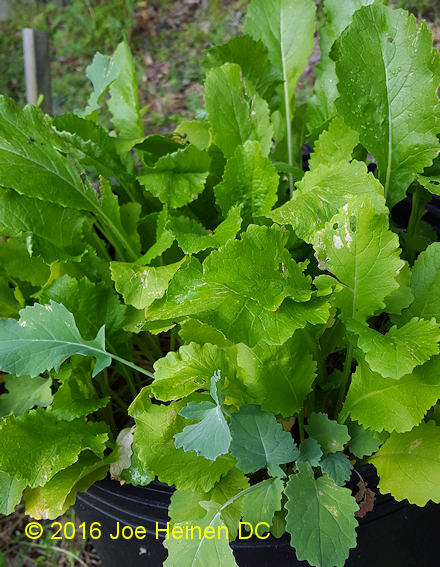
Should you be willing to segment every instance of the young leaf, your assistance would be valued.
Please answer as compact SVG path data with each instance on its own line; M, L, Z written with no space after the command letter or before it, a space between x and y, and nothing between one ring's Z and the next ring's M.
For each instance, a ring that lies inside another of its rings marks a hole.
M93 91L89 98L87 106L84 111L79 111L78 114L84 118L92 117L96 121L96 115L100 108L101 100L111 84L118 76L120 71L114 60L110 57L97 52L94 57L92 62L86 69L86 74L92 83L93 87Z
M325 455L339 451L342 451L349 440L349 436L347 427L329 419L327 415L322 413L312 413L308 419L308 423L305 428L310 437L318 441Z
M356 371L353 375L351 385L348 392L343 409L343 415L349 415L365 427L378 431L390 431L405 432L420 423L427 411L436 403L440 396L440 357L436 356L422 366L416 367L411 373L397 381L384 378L380 375L372 371L364 361L359 360Z
M431 421L427 423L422 423L417 427L405 433L392 433L376 454L369 459L377 469L380 480L379 488L382 493L390 492L397 501L407 499L412 505L425 506L429 499L436 503L440 503L440 428Z
M0 395L0 417L4 417L12 413L17 417L22 415L26 410L31 409L35 406L46 407L52 403L52 394L51 387L52 381L50 378L46 378L23 376L22 377L7 375L3 377L7 392Z
M235 205L242 205L242 212L243 220L247 224L257 217L262 216L269 212L277 201L277 192L279 181L278 173L268 158L262 155L259 143L254 141L247 141L242 145L237 146L234 156L227 161L221 183L215 186L214 191L217 203L225 216Z
M174 133L186 139L198 149L202 151L208 149L212 142L212 133L207 122L194 120L192 121L182 121L175 130Z
M271 526L275 512L281 510L281 500L284 487L283 481L278 478L270 478L259 483L258 488L243 497L243 520L250 523L253 527L261 522L265 522Z
M356 546L356 530L357 522L354 516L358 506L349 489L340 487L327 477L323 476L315 480L313 470L309 464L298 462L299 473L291 476L285 491L288 500L286 504L287 512L287 530L291 535L291 545L295 548L298 559L308 561L310 565L315 567L330 566L343 567L351 548Z
M299 448L299 455L297 461L303 462L307 462L313 467L319 466L323 453L320 445L316 439L309 437L301 441Z
M228 241L234 238L241 227L242 220L240 206L234 206L225 213L225 220L218 225L214 230L208 230L195 220L184 216L177 217L172 215L169 216L166 223L166 228L176 239L178 244L185 254L196 254L201 251L210 248L217 248L223 245Z
M241 406L239 411L231 415L230 428L232 439L230 449L231 455L237 459L237 467L245 473L252 473L266 467L270 475L275 477L286 476L279 465L294 461L298 455L298 451L290 434L284 431L281 424L277 422L273 414L261 411L258 406L253 405Z
M155 267L141 266L137 264L120 262L111 262L110 266L112 278L115 283L116 290L123 296L126 304L134 306L137 309L144 309L152 304L155 299L162 297L166 290L170 281L176 272L183 264L184 260L168 265Z
M224 396L220 396L219 392L221 376L221 371L216 371L211 379L210 392L211 396L215 403L209 402L190 402L180 410L179 415L191 420L198 420L199 422L195 424L186 426L183 431L174 435L176 449L182 447L185 451L195 450L197 454L211 460L215 461L217 457L228 452L231 441L231 436L228 424L223 414L222 405Z
M84 356L95 356L96 362L92 376L96 376L99 372L111 364L111 358L105 351L105 330L103 326L94 340L84 340L78 330L73 315L62 305L52 301L46 305L36 304L25 308L20 311L20 320L9 319L0 321L0 369L20 377L28 373L32 378L47 370L58 369L62 362L74 354L80 354Z
M424 363L434 355L439 353L440 330L434 318L429 321L414 317L400 328L394 326L384 335L364 325L354 321L348 323L348 328L356 333L358 347L365 353L365 359L372 371L376 372L387 378L398 379L405 375L410 374L415 367Z
M356 421L349 420L347 424L350 437L350 440L348 446L352 454L361 459L367 456L369 456L376 452L380 446L387 437L387 433L380 433L364 427Z
M313 383L316 377L316 363L309 351L307 342L299 329L283 346L272 346L260 341L252 350L244 345L239 346L237 363L242 369L243 383L252 400L264 410L288 418L302 409L304 400L312 388Z
M315 238L316 255L321 264L321 268L329 270L343 285L343 289L336 295L335 302L341 311L341 315L344 320L351 318L364 322L372 314L385 306L384 299L399 286L396 279L404 264L399 255L398 237L389 230L388 219L385 214L376 214L368 197L353 197L326 226Z
M337 109L348 124L359 132L361 143L376 158L380 180L385 188L385 196L390 208L404 198L406 190L417 174L430 165L438 153L440 146L436 136L439 130L439 114L438 89L440 77L439 55L432 45L432 35L424 20L418 24L415 18L404 11L378 5L364 7L355 13L351 24L336 43L332 54L336 60L336 67L340 97L337 102ZM360 51L364 56L358 57Z
M166 356L157 360L154 364L155 376L154 381L150 387L153 395L159 400L168 401L186 397L193 392L199 389L207 390L212 376L219 368L225 380L234 381L236 375L234 351L223 349L209 343L201 344L191 343L181 346L178 352L168 352Z
M204 185L209 173L210 158L207 152L203 152L191 145L159 158L153 167L144 168L137 180L150 192L164 204L173 208L179 208L195 200L204 189Z
M164 567L190 567L210 565L218 565L224 567L237 567L232 550L229 545L228 538L228 530L222 518L222 514L221 505L214 502L200 502L200 504L206 511L205 516L195 522L182 524L182 530L189 529L194 525L194 537L190 539L179 539L173 538L165 539L164 544L168 551L168 557L164 563ZM204 536L206 528L212 528L210 532L215 534L214 538ZM202 534L199 538L199 530Z
M255 140L260 142L263 155L268 156L272 143L272 127L270 123L268 105L259 95L249 92L251 86L245 83L241 75L240 66L226 62L222 67L212 69L207 75L205 83L205 104L208 115L208 119L214 133L214 142L222 151L228 159L233 156L237 146L241 145L248 140Z
M372 202L374 209L377 213L389 213L384 206L383 189L380 183L373 175L368 173L366 165L362 162L350 159L354 148L358 142L358 134L346 125L341 118L337 118L332 121L327 131L322 133L315 145L310 161L310 169L298 184L291 200L266 215L279 224L291 224L297 235L309 243L313 243L316 231L324 228L326 223L355 195L368 195Z
M37 519L56 519L67 511L75 502L77 493L87 490L93 483L104 478L107 474L109 465L107 459L101 459L90 453L86 452L79 456L78 461L65 469L60 471L42 486L26 489L25 496L26 513Z
M15 478L3 472L0 472L0 514L7 516L13 513L16 506L21 502L23 490L26 486L26 482Z
M174 442L174 435L182 430L185 425L185 419L177 414L186 402L172 402L169 406L152 404L146 409L136 411L136 426L133 443L137 447L139 459L145 468L153 475L157 476L159 480L170 485L175 485L177 489L207 492L212 489L216 482L234 466L234 460L228 456L222 455L215 461L211 461L192 452L185 452L181 449L176 449Z
M138 97L138 87L136 73L129 46L125 38L118 46L112 57L112 61L119 71L118 76L110 83L110 93L111 97L108 103L109 109L113 116L112 121L122 138L135 139L143 138L143 128Z
M9 416L0 420L0 470L26 482L30 487L34 487L45 484L59 471L66 468L76 462L80 453L85 450L89 450L102 459L108 435L108 431L106 425L102 423L85 422L83 418L70 422L60 421L51 413L40 408L26 413L19 417Z
M38 256L31 256L24 237L12 237L4 241L0 238L0 263L3 273L10 281L29 282L32 286L39 287L44 286L50 275L50 267Z
M353 467L347 455L338 451L337 453L333 453L322 459L319 465L323 473L324 473L339 486L344 486L350 478Z

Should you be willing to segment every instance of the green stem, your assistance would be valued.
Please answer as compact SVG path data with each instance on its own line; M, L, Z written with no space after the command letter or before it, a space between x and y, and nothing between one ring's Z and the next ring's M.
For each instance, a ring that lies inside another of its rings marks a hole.
M170 334L170 351L175 351L176 341L176 337L177 331L176 327L173 327Z
M154 374L140 367L135 364L120 357L114 354L110 353L105 353L110 356L115 360L151 378L154 378ZM134 394L136 395L137 393L133 382ZM131 386L130 389L131 391Z
M300 438L300 442L302 442L303 441L305 437L304 426L304 415L303 411L301 411L297 414L298 416L298 422Z
M337 416L341 409L346 393L350 376L353 354L353 347L351 343L349 343L347 350L343 371L342 383L339 392L338 399L336 407L335 415Z
M415 240L419 232L420 223L424 213L425 201L423 197L423 192L420 188L416 188L412 195L412 206L407 231L407 258L410 264L414 262L417 250L417 245Z

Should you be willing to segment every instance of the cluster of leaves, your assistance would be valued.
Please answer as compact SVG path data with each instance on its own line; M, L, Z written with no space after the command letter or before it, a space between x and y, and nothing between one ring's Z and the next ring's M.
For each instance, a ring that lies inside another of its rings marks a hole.
M0 281L0 369L7 373L0 401L0 511L8 514L23 494L28 512L36 517L57 517L73 503L76 494L110 471L122 481L145 485L155 478L176 487L170 506L171 522L228 528L231 540L236 537L238 520L267 523L276 538L288 531L297 557L313 566L342 566L355 543L358 505L348 486L354 463L373 462L380 477L379 489L423 507L429 499L440 503L440 441L437 402L440 396L440 300L439 291L440 243L422 219L426 202L438 189L440 59L426 24L377 0L326 1L327 24L321 29L321 59L313 98L297 106L294 91L313 45L315 8L313 0L251 0L243 35L210 50L206 57L205 114L198 121L182 122L172 136L144 136L133 63L126 43L121 43L112 57L97 54L87 72L94 89L82 113L50 118L31 106L19 111L10 100L0 99L0 213L2 275ZM227 540L167 540L168 565L236 565ZM410 190L414 198L408 231L390 221L390 211ZM97 123L104 101L112 115L114 129L110 134ZM301 150L306 140L313 148L306 172L302 168Z

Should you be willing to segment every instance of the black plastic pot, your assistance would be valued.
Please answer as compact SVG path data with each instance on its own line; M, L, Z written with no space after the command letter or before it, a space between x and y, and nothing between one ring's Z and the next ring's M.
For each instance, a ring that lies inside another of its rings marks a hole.
M86 492L78 495L75 509L81 520L88 526L94 522L99 522L103 536L93 543L105 567L118 567L125 565L132 567L161 567L168 553L162 544L162 539L156 540L156 523L163 529L168 521L168 506L173 489L163 483L153 482L147 487L134 487L106 479L95 484ZM397 502L389 495L380 495L375 488L377 481L375 470L371 465L360 469L362 476L377 493L374 510L359 520L357 547L351 551L345 567L436 567L439 563L437 546L440 517L440 505L429 504L423 509L405 502ZM266 540L237 540L231 544L239 567L307 567L307 563L298 561L290 542L290 537L286 534L280 539L270 538ZM112 540L109 534L115 534L117 523L133 527L144 526L147 535L145 539ZM223 567L211 565L205 567Z

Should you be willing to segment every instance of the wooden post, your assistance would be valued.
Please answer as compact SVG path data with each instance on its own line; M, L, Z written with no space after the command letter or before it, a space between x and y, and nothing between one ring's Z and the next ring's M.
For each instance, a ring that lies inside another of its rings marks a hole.
M44 31L27 28L23 28L22 33L25 71L27 103L35 105L41 93L44 97L41 107L44 112L50 114L52 109L50 79L49 48L48 33Z

